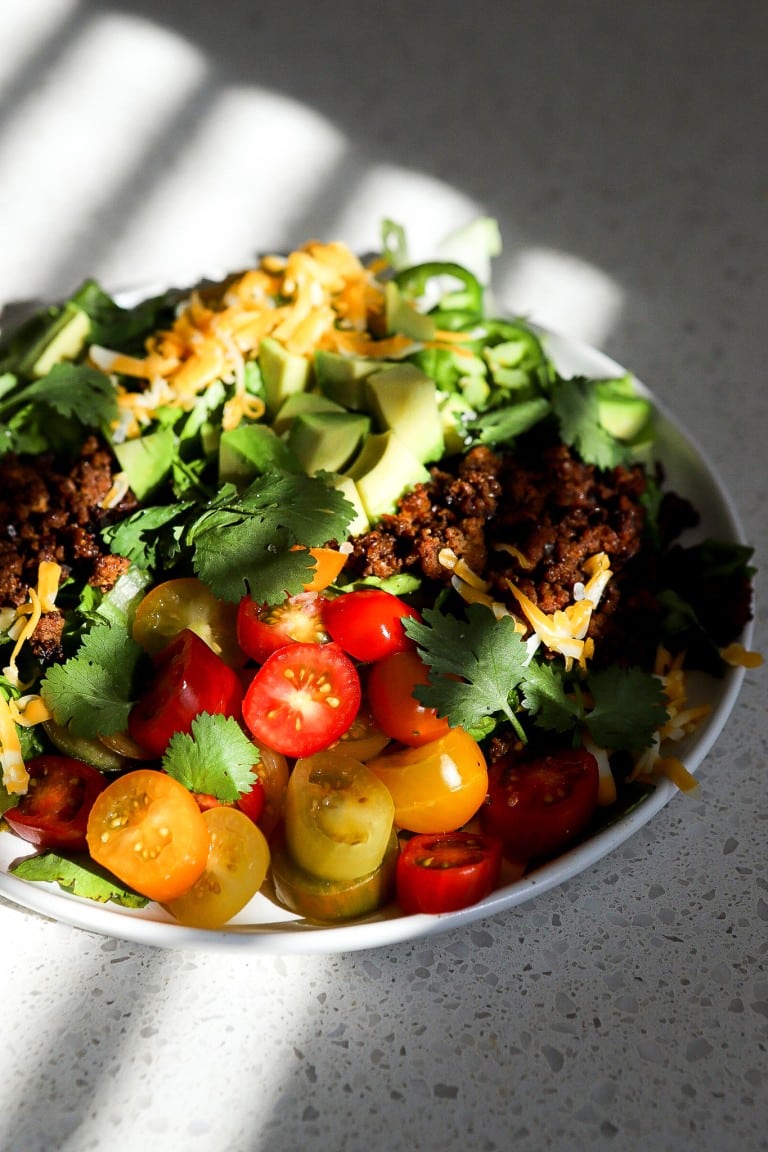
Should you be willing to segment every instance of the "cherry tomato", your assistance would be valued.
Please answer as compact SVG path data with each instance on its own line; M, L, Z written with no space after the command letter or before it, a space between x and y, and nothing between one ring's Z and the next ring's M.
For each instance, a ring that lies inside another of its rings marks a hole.
M375 724L369 710L364 707L338 741L331 746L333 751L349 755L356 759L364 762L377 755L390 743L390 737L386 734Z
M405 914L422 913L437 914L455 911L478 902L487 896L497 884L502 860L502 845L499 839L472 832L455 831L447 833L415 835L404 844L397 862L396 879L397 901Z
M323 619L330 636L355 659L367 662L377 661L396 652L414 649L415 645L406 634L402 622L402 617L421 618L418 612L396 596L381 589L367 588L342 594L334 599L327 600L323 606Z
M367 683L367 697L375 723L393 739L411 746L416 746L433 740L447 733L450 727L447 720L438 716L435 710L424 706L412 695L416 685L428 684L428 671L416 651L404 651L395 653L373 664L369 671Z
M260 779L254 775L254 782L249 792L241 794L237 801L230 803L220 800L212 794L192 792L200 810L204 813L216 807L233 807L243 812L254 823L258 823L263 812L265 801L265 791Z
M398 827L415 832L434 833L452 831L461 827L473 817L483 803L487 793L488 773L484 756L477 742L462 728L451 728L446 735L426 744L377 757L368 762L369 769L387 786L395 804L395 822Z
M293 643L274 652L259 669L250 684L243 703L243 716L248 729L257 740L290 757L307 756L326 748L340 737L353 721L359 709L361 698L360 682L355 666L337 644Z
M322 617L323 598L316 592L303 592L288 598L276 605L259 605L246 596L241 600L237 614L237 634L240 647L249 657L258 663L262 663L274 652L288 644L296 642L323 644L329 640Z
M128 727L130 736L152 759L162 756L172 735L177 732L189 732L194 718L201 712L240 717L243 691L239 676L192 631L186 628L155 656L154 674L149 685L129 714Z
M131 888L153 900L163 903L178 898L197 881L204 871L209 851L209 833L207 824L191 793L180 783L163 772L151 769L137 769L113 780L96 799L91 810L87 826L87 843L91 857Z
M180 897L164 901L165 908L181 923L187 926L214 929L222 926L245 907L262 886L269 866L270 852L264 835L250 819L237 809L224 806L209 809L202 815L209 835L210 846L203 873Z
M282 820L289 773L288 763L284 755L258 741L254 741L260 755L255 770L261 785L264 803L262 811L258 819L258 823L268 840Z
M394 895L395 869L399 851L398 839L393 829L390 836L383 860L375 870L363 876L344 881L323 879L308 872L293 861L284 844L274 847L271 854L271 874L276 897L286 907L306 919L323 922L347 921L367 915L382 907Z
M328 751L297 761L289 780L285 804L285 843L293 861L307 872L326 880L347 881L367 875L379 867L384 857L393 827L394 806L391 796L379 779L361 762Z
M335 581L346 563L347 555L337 549L327 547L309 548L310 554L315 561L315 567L314 574L311 580L304 584L304 592L315 592L323 590Z
M107 781L95 767L71 757L46 754L29 759L26 766L30 777L28 791L15 806L5 812L5 819L16 835L42 849L80 851L86 848L86 831L88 816L95 799L105 789Z
M526 862L551 856L563 849L586 828L596 808L600 772L595 758L586 748L563 750L528 760L519 756L510 756L492 765L489 774L488 802L482 807L481 820L483 828L502 839L505 852L510 858Z
M237 606L217 598L209 588L196 577L171 579L158 585L145 595L137 607L132 626L133 638L151 655L158 653L180 632L186 628L194 632L229 665L238 666L244 662L244 656L238 645L236 632Z

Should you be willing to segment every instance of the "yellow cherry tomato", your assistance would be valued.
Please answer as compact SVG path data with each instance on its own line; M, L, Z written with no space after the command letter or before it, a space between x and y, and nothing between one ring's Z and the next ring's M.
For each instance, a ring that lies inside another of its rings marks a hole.
M419 833L432 833L453 831L465 825L480 808L487 794L488 776L486 761L478 744L463 728L454 727L445 735L429 743L376 757L368 762L368 768L385 784L393 799L395 807L395 823L400 828Z
M261 888L269 868L270 852L265 837L258 827L243 813L231 807L221 806L212 808L202 814L210 839L208 857L202 874L194 884L178 898L165 902L164 906L176 920L187 926L214 929L222 926L246 906Z
M246 659L239 647L236 633L237 605L218 599L204 583L195 577L185 577L162 582L145 595L137 607L132 626L133 637L151 656L160 651L180 632L186 629L193 631L218 655L232 667L242 666Z

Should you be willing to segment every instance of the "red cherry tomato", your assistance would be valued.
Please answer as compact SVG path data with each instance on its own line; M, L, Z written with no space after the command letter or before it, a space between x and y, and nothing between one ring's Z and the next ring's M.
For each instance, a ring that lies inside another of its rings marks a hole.
M220 714L240 718L243 690L240 678L195 632L185 628L154 659L154 674L147 689L130 711L128 723L129 734L150 758L159 758L163 754L172 735L177 732L190 732L192 720L200 713Z
M584 748L565 749L529 760L513 756L502 759L489 768L488 799L480 811L483 830L501 837L505 853L512 859L525 862L554 855L571 843L588 825L597 805L599 774L596 758Z
M265 793L264 786L258 778L254 778L254 784L249 792L241 794L237 802L229 803L219 800L216 796L205 793L194 792L193 795L202 813L217 807L236 807L252 820L252 822L258 824L265 806Z
M378 727L392 739L411 746L418 746L446 735L451 728L445 718L438 717L436 711L422 705L412 693L416 685L428 684L428 671L416 651L401 651L393 654L373 664L369 672L367 683L367 696L373 718Z
M85 849L87 822L91 808L96 798L106 787L107 781L97 769L81 761L69 757L45 754L30 759L26 766L30 776L29 789L16 806L5 812L5 819L14 832L23 839L42 849L79 851Z
M253 737L288 757L310 756L338 740L357 716L361 700L360 681L354 664L337 644L293 643L273 653L256 673L247 691L243 705L243 718Z
M405 914L422 913L439 914L458 910L482 900L494 889L498 880L502 857L502 846L498 838L476 833L458 831L446 833L415 835L402 846L396 869L397 902Z
M237 636L240 647L251 659L261 664L274 652L293 642L325 644L328 640L322 615L323 597L315 592L303 592L287 598L277 605L258 605L249 596L242 599L238 608L237 623Z
M323 605L323 618L329 634L348 653L357 660L368 662L376 661L399 651L413 649L415 645L406 634L402 622L403 617L422 619L417 611L396 596L381 589L369 588L342 594Z

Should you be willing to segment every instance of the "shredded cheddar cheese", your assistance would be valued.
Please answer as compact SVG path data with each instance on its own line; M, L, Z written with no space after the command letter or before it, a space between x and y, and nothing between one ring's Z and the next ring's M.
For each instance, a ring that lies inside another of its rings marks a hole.
M51 717L41 697L34 695L8 700L0 692L0 762L2 766L2 780L7 792L14 794L26 794L29 779L24 763L17 725L32 726ZM3 670L3 674L12 686L19 688L18 657L24 645L33 634L43 614L54 610L61 574L61 566L54 562L44 560L39 564L37 588L30 588L28 601L17 608L7 632L15 641L9 664Z
M552 651L565 657L566 670L570 670L575 660L583 669L594 654L594 642L587 635L592 613L598 605L612 573L608 556L604 553L598 553L585 563L585 570L589 578L585 585L578 584L574 589L574 601L564 609L547 614L542 611L517 587L510 581L506 582L519 605L522 613L540 642Z
M91 345L88 358L102 371L136 382L132 387L119 380L117 390L120 414L112 430L116 440L137 438L162 406L190 409L200 395L216 381L235 385L235 395L225 406L223 424L225 431L237 427L243 419L258 420L264 413L263 403L245 390L244 362L257 356L261 341L270 336L292 354L309 358L318 349L378 360L399 359L421 346L405 334L384 332L386 311L385 288L377 278L375 266L366 267L344 244L311 242L284 257L267 255L253 268L210 292L194 291L180 307L171 328L154 333L145 343L145 356L126 355L98 345ZM468 335L436 329L424 346L459 348Z
M761 653L744 648L742 644L735 642L720 650L720 654L723 660L732 667L743 667L747 669L754 669L763 665L763 657Z

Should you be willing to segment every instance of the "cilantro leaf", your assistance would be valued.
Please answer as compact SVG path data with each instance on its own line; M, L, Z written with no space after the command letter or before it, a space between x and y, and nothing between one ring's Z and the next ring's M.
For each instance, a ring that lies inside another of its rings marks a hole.
M567 380L560 378L552 388L552 406L559 423L561 437L566 444L576 450L584 462L602 469L613 468L626 459L626 449L600 425L598 398L592 382L582 377L575 377Z
M27 856L12 864L9 870L13 875L24 880L57 883L63 890L80 897L100 902L111 901L125 907L140 908L148 903L147 898L124 887L109 873L87 857L66 858L52 852Z
M583 706L579 695L574 696L567 693L562 672L549 662L531 661L526 670L523 692L523 705L536 719L536 725L544 729L559 732L569 732L583 719Z
M89 366L63 362L56 365L43 377L29 384L0 403L0 416L4 417L7 411L31 403L42 403L53 409L61 416L75 418L82 424L92 427L107 426L117 415L118 407L116 393L109 376Z
M585 716L586 725L595 743L602 747L614 750L633 750L650 746L655 732L668 718L663 687L657 677L637 667L625 669L613 667L591 673L586 683L593 700L593 707Z
M508 616L498 619L482 604L469 604L464 621L435 609L424 609L424 624L414 619L403 619L406 632L416 643L421 657L431 670L430 684L416 687L414 694L424 705L435 708L439 715L447 717L452 726L460 726L472 730L487 731L487 719L497 713L504 715L522 736L520 724L515 712L517 701L516 690L524 678L524 667L528 654L512 618Z
M224 802L235 802L240 795L250 791L254 782L253 768L259 761L259 751L246 735L234 718L200 712L191 725L191 734L179 732L172 737L162 760L162 768L191 791L209 794Z
M345 538L347 527L354 514L353 507L341 493L319 476L271 472L259 477L239 496L233 485L227 485L189 529L184 542L193 548L193 565L197 574L222 599L236 602L243 596L245 580L254 599L269 603L279 603L286 595L298 592L311 576L313 562L305 549L325 544L328 540ZM304 551L290 551L294 545L304 545Z
M159 566L170 567L180 550L180 539L190 510L196 507L192 502L182 502L173 504L152 506L144 508L116 524L102 529L102 538L113 552L130 560L140 568L151 570Z
M126 630L115 624L98 624L87 633L75 655L63 663L50 667L41 683L40 692L58 724L69 725L74 735L91 738L120 731L125 728L134 697L132 689L135 672L143 651Z

